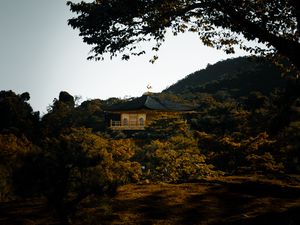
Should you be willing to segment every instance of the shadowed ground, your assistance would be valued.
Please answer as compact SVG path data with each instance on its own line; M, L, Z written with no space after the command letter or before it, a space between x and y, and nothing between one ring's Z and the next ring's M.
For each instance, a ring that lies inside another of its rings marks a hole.
M300 224L300 186L294 183L293 185L275 180L266 180L262 179L237 177L233 177L220 180L205 180L193 183L181 184L160 184L126 185L119 188L117 197L110 199L100 201L95 199L83 204L81 209L77 215L73 218L73 224L175 224L232 225L238 225L242 224L249 225L296 225ZM27 202L20 203L16 202L4 203L0 204L0 224L53 224L57 223L51 214L44 205L44 201L33 200L31 204Z

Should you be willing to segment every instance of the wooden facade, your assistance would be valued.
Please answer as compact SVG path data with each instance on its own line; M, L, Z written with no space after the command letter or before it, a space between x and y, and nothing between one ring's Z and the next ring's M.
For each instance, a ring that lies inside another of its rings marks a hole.
M120 119L118 120L110 120L110 128L113 130L143 130L146 124L146 118L147 120L146 113L136 112L120 112Z
M111 118L110 119L109 124L109 128L113 130L144 130L146 126L148 126L153 120L156 116L157 112L148 110L141 110L139 111L132 111L112 112L116 115L119 115Z

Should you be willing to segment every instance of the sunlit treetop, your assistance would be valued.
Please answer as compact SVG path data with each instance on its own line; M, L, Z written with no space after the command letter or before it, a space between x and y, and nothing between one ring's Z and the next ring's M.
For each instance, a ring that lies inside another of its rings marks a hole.
M107 52L112 57L119 55L126 60L132 55L145 54L145 49L141 49L140 43L147 42L153 43L152 51L158 51L165 38L166 31L170 29L175 36L179 33L190 32L196 33L205 45L221 49L228 53L233 53L237 47L252 53L260 55L280 55L289 59L295 67L300 68L300 39L299 35L300 29L300 1L295 0L183 0L96 0L90 3L83 2L79 3L68 2L71 11L78 14L68 22L75 29L79 29L80 35L86 43L93 46L89 59L102 60ZM250 46L247 41L258 41L266 47Z

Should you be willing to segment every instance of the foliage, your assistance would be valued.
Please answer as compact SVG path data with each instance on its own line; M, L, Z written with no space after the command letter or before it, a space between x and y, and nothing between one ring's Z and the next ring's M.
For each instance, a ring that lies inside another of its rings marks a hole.
M112 155L113 160L108 162L108 164L104 161L103 167L107 172L111 173L111 179L119 184L123 184L131 182L135 182L139 181L141 174L141 165L137 162L133 161L132 159L138 149L133 140L129 139L122 139L118 140L109 140L108 150Z
M206 164L204 155L200 151L198 147L197 142L193 137L188 124L181 115L174 113L162 113L157 115L155 119L151 123L145 130L146 136L135 136L142 139L136 143L139 146L134 157L143 167L143 178L154 181L171 182L187 181L193 179L217 175L217 172L213 171L213 166Z
M268 100L266 96L262 95L262 93L255 91L257 92L252 92L250 93L245 101L246 106L249 110L254 111L261 108L265 105Z
M162 92L173 93L184 97L185 96L190 95L189 99L196 98L202 93L209 93L213 95L221 90L227 92L227 95L237 99L242 96L246 96L250 94L250 92L258 91L265 95L269 95L274 88L284 88L286 81L281 75L280 70L273 64L269 62L264 58L260 57L238 57L240 58L229 59L218 62L216 64L207 66L206 68L195 72L178 81Z
M261 155L252 154L246 157L247 160L250 164L250 169L256 173L260 173L259 172L264 174L267 173L282 172L284 167L282 163L277 163L271 153L267 152Z
M156 181L167 181L171 182L182 181L189 181L187 180L203 177L214 175L216 173L212 170L212 166L205 163L205 158L203 154L201 154L197 146L197 142L191 137L186 137L178 135L174 136L167 140L153 140L149 145L145 146L145 157L144 161L145 169L147 174L147 178Z
M75 107L74 97L66 92L61 92L59 95L59 99L54 99L52 106L49 106L47 114L43 116L42 121L42 133L45 137L52 136L57 136L64 129L72 127L76 128L81 127L91 128L95 131L104 131L105 127L104 114L103 108L106 103L98 99L84 101L81 105Z
M0 134L0 201L6 200L15 196L13 184L13 177L15 171L23 166L24 162L23 160L25 156L34 152L36 147L29 141L24 137L17 137L13 134Z
M270 121L272 126L270 128L270 133L273 134L277 134L281 131L292 122L295 121L299 120L299 110L297 110L297 106L299 103L300 97L299 99L300 93L300 83L299 79L290 79L284 91L282 92L278 92L280 91L275 92L272 97L272 104L271 106L273 110Z
M70 123L72 127L83 127L92 128L94 132L100 131L104 131L105 129L105 123L104 119L105 119L103 108L103 101L102 101L98 99L93 99L95 100L88 100L83 102L82 104L75 108L70 119Z
M295 172L299 173L300 171L300 150L300 121L298 120L299 121L294 121L289 124L280 134L279 139L280 155L285 166L289 172Z
M146 52L138 46L141 42L154 41L153 51L157 51L165 39L165 34L169 28L175 36L179 33L190 32L196 33L205 45L219 49L223 49L226 53L234 53L236 46L255 54L279 54L288 58L298 69L300 68L299 57L300 47L299 38L300 4L295 0L280 1L280 0L255 1L245 0L241 1L225 0L195 1L169 0L165 1L115 0L96 0L89 3L84 2L78 3L67 2L71 11L79 15L69 20L69 24L80 31L80 35L86 43L94 46L92 50L94 55L88 58L103 59L103 53L108 53L113 57L120 53L123 59L127 59L132 55L139 55ZM253 47L243 40L252 41L256 40L266 47ZM156 55L153 60L157 59Z
M193 129L210 133L222 135L226 133L237 132L252 136L266 131L272 135L276 135L295 118L299 117L294 109L299 101L299 81L295 80L290 77L283 78L277 68L273 64L266 62L263 58L243 57L235 59L229 59L209 66L204 70L198 71L179 81L164 91L164 93L178 93L179 96L192 103L198 105L197 112L188 116L188 121Z
M175 135L182 135L186 136L189 135L189 126L185 120L177 113L158 113L154 119L151 123L146 129L147 137L151 139L167 139Z
M35 160L29 161L30 165L26 165L18 171L17 181L21 192L25 190L25 194L31 193L29 189L39 190L42 195L46 196L50 204L59 214L65 223L69 215L75 211L78 204L85 198L90 195L110 195L115 194L118 185L131 181L135 181L139 179L140 167L138 163L129 161L134 152L131 141L112 142L94 133L89 129L83 128L72 128L63 131L58 137L46 139L42 145L43 153ZM34 170L40 171L37 173L30 173ZM31 179L33 183L28 183L27 179ZM36 176L33 180L32 176Z
M28 92L26 92L20 95L15 94L13 91L0 91L0 132L12 133L18 136L26 135L26 137L32 139L36 139L39 119L39 112L33 112L33 110L27 101L31 98Z
M53 101L53 105L48 107L48 114L44 115L41 122L42 122L42 135L45 137L56 136L65 128L70 127L70 116L71 116L74 109L75 104L73 96L72 96L66 92L60 92L59 97L59 99L54 99Z
M239 103L238 103L232 99L222 100L224 101L218 101L210 96L206 99L202 99L197 113L192 114L188 117L192 128L201 131L208 132L214 134L223 134L235 132L243 132L247 133L249 128L247 126L248 121L249 117L249 112L245 110L241 107Z
M204 148L203 152L207 155L207 161L213 164L218 169L232 173L245 173L261 172L266 174L271 173L282 172L284 168L282 164L274 156L278 156L275 149L276 141L271 139L267 133L260 133L256 136L253 137L249 136L244 137L240 134L236 132L233 136L226 135L219 137L202 132L196 132L196 138L198 139L200 147Z

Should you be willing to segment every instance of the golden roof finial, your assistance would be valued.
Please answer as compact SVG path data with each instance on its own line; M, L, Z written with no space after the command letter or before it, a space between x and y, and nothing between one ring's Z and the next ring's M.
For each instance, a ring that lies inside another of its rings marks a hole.
M147 86L148 92L152 89L152 87L149 83Z
M152 88L153 87L149 84L146 86L147 90L143 95L148 95L152 94L151 90Z

